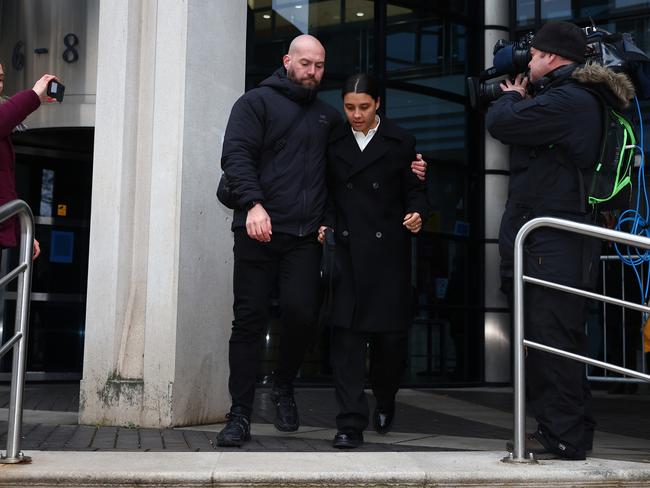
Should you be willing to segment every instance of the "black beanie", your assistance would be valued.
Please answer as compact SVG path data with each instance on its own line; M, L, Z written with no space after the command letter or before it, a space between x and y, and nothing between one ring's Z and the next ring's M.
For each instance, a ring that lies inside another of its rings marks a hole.
M538 50L559 55L575 62L581 63L585 62L586 38L583 30L574 24L567 22L548 22L535 35L531 45Z

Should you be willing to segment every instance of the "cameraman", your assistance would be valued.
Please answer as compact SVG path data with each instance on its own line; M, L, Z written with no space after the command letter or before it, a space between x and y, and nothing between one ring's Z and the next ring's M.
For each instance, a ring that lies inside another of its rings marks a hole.
M500 228L499 243L501 258L502 289L512 300L513 248L516 234L526 221L540 216L551 216L578 222L592 222L592 216L587 207L585 181L593 172L601 144L603 117L600 98L615 109L623 109L634 95L634 88L627 77L596 64L585 64L586 37L579 27L566 21L544 24L532 41L528 77L520 74L502 84L503 94L489 109L486 119L487 128L491 135L505 144L511 145L510 174L508 197ZM591 410L591 394L582 363L529 348L526 359L528 401L538 424L536 432L527 437L526 450L542 458L583 459L592 448L595 422ZM530 276L582 288L593 288L597 277L600 241L560 231L545 228L532 232L525 248L525 273ZM577 354L587 355L587 341L585 330L585 298L534 285L525 287L525 337L530 340Z

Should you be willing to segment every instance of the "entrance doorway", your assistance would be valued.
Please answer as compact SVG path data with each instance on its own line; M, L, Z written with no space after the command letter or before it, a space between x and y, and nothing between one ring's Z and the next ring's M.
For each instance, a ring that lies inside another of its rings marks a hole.
M51 128L30 130L13 135L16 157L16 180L18 196L29 204L34 215L35 235L41 246L41 256L34 262L32 286L27 368L27 380L67 380L80 379L82 374L88 258L94 128ZM4 291L2 299L1 326L3 341L12 336L15 313L16 283L12 282ZM18 252L14 249L3 250L2 263L3 274L15 266ZM11 366L11 354L7 354L0 364L0 378L8 379Z

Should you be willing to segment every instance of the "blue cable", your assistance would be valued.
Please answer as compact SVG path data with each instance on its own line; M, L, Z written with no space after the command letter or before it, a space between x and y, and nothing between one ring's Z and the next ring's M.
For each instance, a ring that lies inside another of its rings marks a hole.
M640 153L640 164L638 170L637 189L636 208L627 210L621 213L615 228L616 230L646 237L650 237L650 231L648 227L650 207L648 193L645 178L643 121L638 99L634 97L639 121L640 144L634 147ZM645 271L645 284L641 274L644 262L650 262L650 250L632 249L627 245L625 255L620 251L617 242L614 246L621 261L632 268L640 288L642 303L647 303L648 295L650 288L650 272ZM630 227L625 231L624 227ZM633 259L633 255L638 256Z

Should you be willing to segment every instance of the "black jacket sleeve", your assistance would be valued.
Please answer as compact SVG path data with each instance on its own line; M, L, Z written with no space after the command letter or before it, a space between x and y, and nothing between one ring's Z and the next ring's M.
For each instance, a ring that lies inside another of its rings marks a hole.
M264 196L259 182L258 169L263 149L265 128L263 113L263 105L260 100L254 100L244 95L233 106L225 132L222 153L221 166L227 177L238 204L242 208L254 201L264 202Z
M583 109L568 90L552 89L547 92L534 97L524 99L516 92L507 92L494 102L488 111L486 118L486 127L492 136L505 144L535 147L544 144L552 144L566 137L570 130L570 124L575 122L569 114Z

